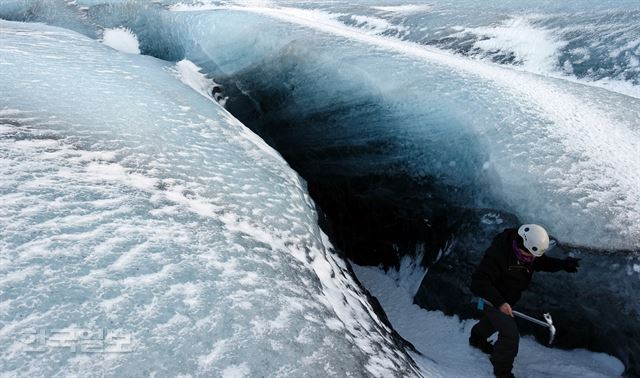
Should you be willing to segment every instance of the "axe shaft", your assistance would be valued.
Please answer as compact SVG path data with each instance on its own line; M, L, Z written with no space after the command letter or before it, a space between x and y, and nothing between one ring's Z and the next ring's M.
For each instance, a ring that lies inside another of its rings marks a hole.
M513 315L517 316L524 319L534 323L551 329L551 324L532 317L518 311L514 310L512 310ZM490 302L485 300L481 298L480 301L484 302L483 303L495 308Z
M548 323L532 317L517 311L513 310L512 312L514 315L534 323L545 327L550 328L550 326Z
M548 328L550 333L549 344L550 346L553 342L555 337L556 331L555 327L552 322L551 316L548 314L544 314L546 322L532 317L522 313L518 311L512 310L513 315L547 328ZM495 308L491 303L481 298L480 298L478 302L478 308L482 309L485 304Z

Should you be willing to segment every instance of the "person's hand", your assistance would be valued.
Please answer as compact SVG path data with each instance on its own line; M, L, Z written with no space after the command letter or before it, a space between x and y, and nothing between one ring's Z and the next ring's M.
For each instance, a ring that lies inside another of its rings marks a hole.
M564 260L563 268L566 272L575 273L577 272L579 265L580 258L575 258L569 257Z
M507 303L503 303L499 308L500 311L505 314L509 316L513 317L512 309L510 305Z

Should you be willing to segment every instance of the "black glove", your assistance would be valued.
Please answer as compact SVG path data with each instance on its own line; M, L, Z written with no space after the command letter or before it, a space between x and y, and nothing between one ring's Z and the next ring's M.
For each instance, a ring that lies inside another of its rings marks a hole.
M563 260L563 268L566 272L575 273L577 272L579 265L580 258L574 258L570 257Z

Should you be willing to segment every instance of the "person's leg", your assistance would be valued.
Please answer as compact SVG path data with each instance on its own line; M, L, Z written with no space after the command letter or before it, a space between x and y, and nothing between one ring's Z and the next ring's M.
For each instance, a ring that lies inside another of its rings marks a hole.
M511 372L513 366L513 362L518 353L519 341L519 332L515 320L511 317L493 308L485 312L487 317L491 323L499 332L497 340L494 345L494 350L490 359L494 367L494 373L498 374L507 374Z
M471 336L473 339L486 341L492 334L496 332L496 327L494 327L492 323L488 317L485 312L481 318L479 322L474 325L471 330Z
M469 340L469 344L473 347L478 349L487 354L491 355L493 352L493 345L489 342L487 340L492 334L496 332L496 329L486 315L483 315L479 322L472 328L471 333Z

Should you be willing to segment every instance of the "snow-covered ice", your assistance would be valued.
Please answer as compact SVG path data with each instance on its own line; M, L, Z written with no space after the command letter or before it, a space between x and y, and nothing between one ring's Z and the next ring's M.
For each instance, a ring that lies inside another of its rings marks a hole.
M0 177L0 371L2 375L63 376L77 375L140 376L144 375L255 376L300 376L311 373L323 376L401 376L418 374L406 353L395 345L386 326L378 318L319 229L316 212L301 180L278 154L217 104L197 91L199 82L177 77L187 63L173 64L145 56L121 53L77 33L50 26L0 21L1 98Z
M401 5L384 5L374 6L371 8L378 10L405 15L414 13L427 12L432 10L433 6L429 4L403 4Z
M545 73L552 72L557 62L557 56L560 50L566 46L567 42L556 40L550 31L533 26L527 17L516 17L505 21L499 25L466 29L460 33L472 33L481 37L472 46L486 53L494 53L499 51L512 53L514 61L520 63L528 72Z

